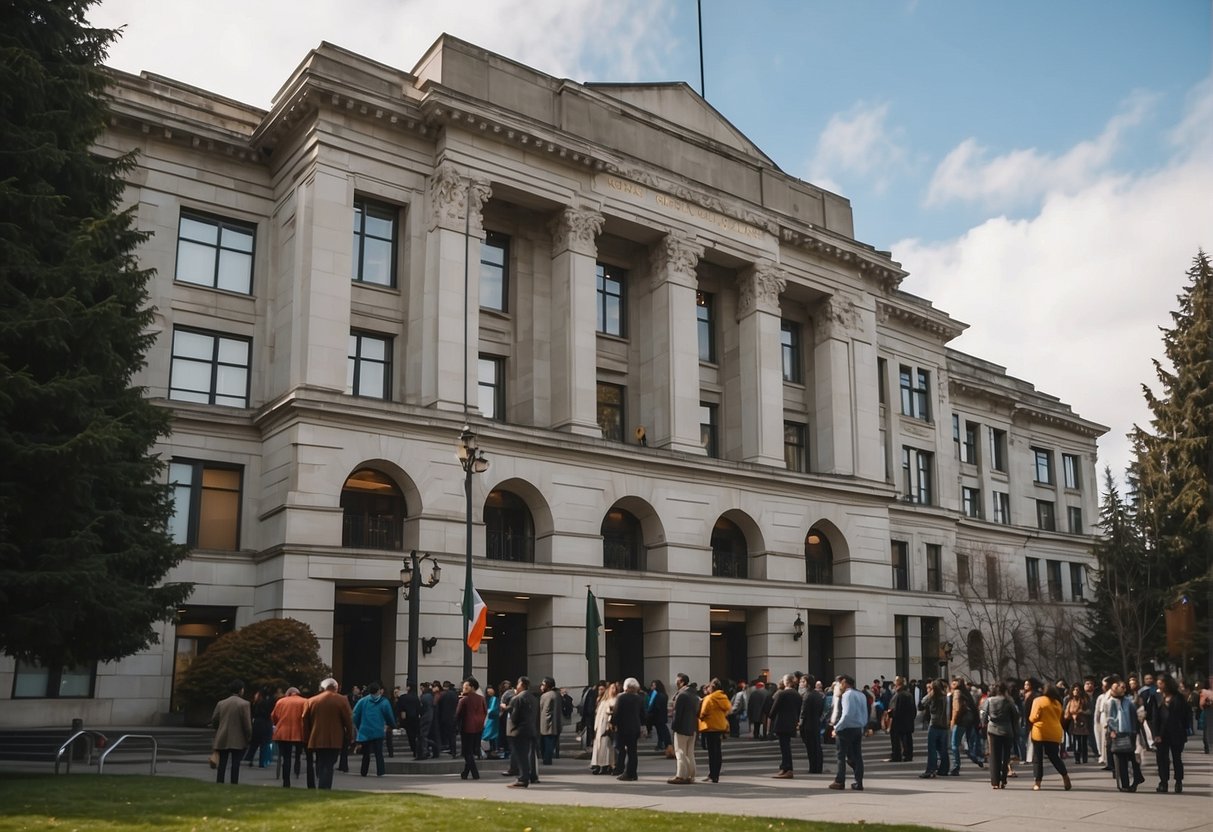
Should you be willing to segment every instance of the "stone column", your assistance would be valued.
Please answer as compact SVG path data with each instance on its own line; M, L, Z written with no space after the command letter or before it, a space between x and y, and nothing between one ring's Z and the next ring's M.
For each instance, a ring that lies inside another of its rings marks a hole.
M819 306L815 316L814 372L816 411L815 447L811 449L816 459L814 470L823 473L850 475L855 474L854 453L854 437L852 429L853 397L850 335L858 326L858 314L853 298L837 294L829 297Z
M783 450L783 389L780 339L781 317L779 298L787 283L786 275L774 262L762 261L750 268L738 278L739 298L737 317L739 345L739 374L741 393L742 460L781 467L785 465Z
M770 677L773 682L784 674L804 669L804 644L793 639L793 623L799 611L793 608L771 607L757 607L746 610L747 650L748 672L752 678L765 669L770 670Z
M649 445L701 455L707 453L700 441L699 403L700 399L698 347L695 294L698 286L696 266L705 248L692 239L672 231L653 248L651 260L652 288L650 298L653 326L652 331L642 344L643 355L641 379L649 379L649 387L641 393L642 412L649 414L652 422Z
M552 293L551 388L552 428L589 436L601 437L596 411L596 239L605 218L595 211L566 207L549 224L552 240Z
M488 181L463 175L449 162L441 162L431 177L427 197L429 209L425 247L425 265L423 279L410 285L409 347L411 355L420 359L421 404L444 410L462 410L465 398L473 412L477 409L477 367L479 332L479 253L483 235L481 209L492 193ZM463 292L466 268L467 292Z
M533 598L528 606L527 629L528 660L526 669L535 690L543 676L551 675L559 686L568 687L571 691L579 691L584 685L588 668L585 656L585 597L557 597ZM600 631L600 656L605 658L605 638Z
M647 603L644 607L644 671L646 679L661 678L669 687L677 673L683 672L700 684L710 679L710 605L685 603Z

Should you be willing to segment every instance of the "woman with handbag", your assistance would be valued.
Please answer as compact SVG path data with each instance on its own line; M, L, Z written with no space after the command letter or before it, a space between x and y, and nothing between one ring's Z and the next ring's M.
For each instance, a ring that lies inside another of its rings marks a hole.
M1088 746L1091 730L1091 703L1081 686L1076 684L1072 688L1070 697L1066 704L1064 726L1069 733L1074 743L1074 760L1076 764L1084 764L1088 762L1089 753Z
M1143 780L1135 758L1136 736L1139 728L1136 708L1132 700L1126 696L1126 689L1124 683L1119 677L1113 676L1110 681L1110 695L1105 702L1107 734L1109 749L1117 782L1118 791L1135 792L1139 783ZM1129 779L1129 764L1132 763L1135 775L1132 784Z

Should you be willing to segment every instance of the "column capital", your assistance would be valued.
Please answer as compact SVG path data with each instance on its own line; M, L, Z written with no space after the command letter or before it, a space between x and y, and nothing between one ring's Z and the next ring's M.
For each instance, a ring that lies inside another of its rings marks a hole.
M762 311L780 316L779 296L787 286L787 273L775 263L764 260L756 263L740 275L737 281L739 296L737 318L739 320L756 311Z
M696 270L697 264L705 249L691 237L680 232L670 231L653 247L651 260L653 287L668 281L694 289L699 285Z
M855 298L842 292L828 297L817 306L814 316L818 342L830 339L848 340L851 334L860 328L859 312Z
M439 165L430 179L428 192L430 209L429 230L443 228L462 232L466 226L476 236L481 236L483 229L481 211L491 195L491 186L487 179L463 175L452 163L444 162Z
M597 255L596 237L600 232L605 219L602 214L594 210L566 206L547 225L553 241L553 255L567 251L592 257Z

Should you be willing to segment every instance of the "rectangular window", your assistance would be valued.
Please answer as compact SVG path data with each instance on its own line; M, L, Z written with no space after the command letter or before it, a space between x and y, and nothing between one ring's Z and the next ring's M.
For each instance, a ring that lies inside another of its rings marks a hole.
M247 339L211 332L174 328L169 398L174 400L240 407L248 407L251 342Z
M169 468L169 481L172 488L174 507L168 526L168 530L174 542L193 548L226 551L238 551L242 485L242 467L185 459L172 459Z
M783 380L787 382L801 383L803 379L801 356L801 342L800 327L797 323L782 319L780 332Z
M960 419L959 415L954 413L952 416L952 429L956 458L961 459L960 424Z
M603 439L616 442L625 442L624 428L625 422L625 388L620 385L598 382L597 387L597 416Z
M877 368L878 376L877 380L878 386L878 395L879 403L883 405L887 403L887 360L884 358L877 358Z
M717 416L718 408L716 404L700 402L701 443L706 450L708 456L714 458L719 457L718 438L717 434L718 428Z
M604 334L622 337L626 334L625 318L626 318L625 270L599 262L596 267L597 291L597 331Z
M942 567L942 546L938 544L926 544L927 570L927 590L933 592L941 592L943 588Z
M993 520L997 523L1009 525L1011 523L1009 493L1004 492L992 491L993 503Z
M353 206L353 232L352 277L355 282L391 287L396 285L395 251L399 212L396 208L362 199L356 199Z
M482 415L486 418L498 421L505 421L505 390L504 367L505 359L497 357L481 355L478 361L478 402Z
M991 466L993 470L1003 472L1007 471L1007 435L1006 431L990 428L990 456Z
M347 394L358 396L385 400L390 398L392 338L354 331L349 336L347 371Z
M905 677L909 677L909 665L908 616L896 615L894 621L895 657L895 674Z
M1080 489L1080 460L1078 456L1070 454L1062 454L1064 484L1066 489Z
M964 424L964 430L961 438L960 451L960 458L963 463L978 465L978 435L980 426L976 423L966 421Z
M1028 598L1034 601L1039 600L1040 592L1039 558L1029 557L1025 558L1026 570L1026 578Z
M1086 530L1084 526L1081 507L1069 506L1067 509L1068 529L1071 534L1085 534Z
M957 553L956 557L957 573L957 592L963 592L971 583L971 568L969 555L961 553Z
M1061 571L1062 563L1056 560L1048 560L1046 563L1047 574L1048 594L1051 601L1059 602L1063 600Z
M96 663L74 667L55 664L46 667L18 660L15 664L14 681L12 699L45 698L91 698L94 693L96 670Z
M255 230L253 226L228 220L190 213L183 211L180 217L177 251L176 280L243 294L251 294Z
M1000 591L1000 572L998 560L996 556L988 555L985 559L987 588L987 598L993 600L998 600Z
M902 414L925 421L930 421L929 398L929 371L917 369L904 365L900 365L899 372L902 406Z
M1054 482L1053 476L1052 455L1052 451L1034 447L1031 450L1033 455L1034 465L1034 478L1036 483L1052 485Z
M696 295L696 305L697 325L699 360L703 362L716 362L714 294L698 291Z
M909 589L908 572L908 542L893 540L891 544L892 578L892 589L905 590Z
M940 639L941 625L942 618L934 617L922 617L920 621L921 633L921 655L924 675L933 676L938 672L942 662Z
M1085 568L1082 564L1076 563L1070 563L1071 600L1076 601L1080 601L1084 599L1085 573Z
M480 249L480 308L506 312L508 307L509 275L509 236L488 230Z
M784 422L784 439L785 463L788 470L798 472L804 472L808 470L808 451L806 441L806 427L803 423L789 422Z
M982 516L981 511L981 499L979 489L962 486L961 490L962 494L962 509L965 516L973 518L979 518Z
M906 501L923 505L932 505L932 480L933 454L919 449L903 446L902 453L903 485L903 497Z
M1055 507L1053 501L1036 500L1038 529L1052 531L1056 531L1056 523L1054 509Z

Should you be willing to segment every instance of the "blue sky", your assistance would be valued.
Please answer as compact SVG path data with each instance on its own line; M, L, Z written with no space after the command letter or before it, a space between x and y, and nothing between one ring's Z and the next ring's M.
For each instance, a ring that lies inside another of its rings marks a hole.
M1139 386L1153 379L1150 358L1163 355L1157 326L1166 325L1197 247L1213 250L1213 86L1210 76L1211 26L1209 0L1017 0L1013 3L948 0L847 0L794 2L703 0L706 99L786 171L851 199L858 239L891 252L911 273L902 286L972 326L952 346L995 362L1112 430L1100 442L1101 461L1119 474L1130 460L1125 432L1148 419ZM96 25L128 27L108 62L126 71L151 71L263 107L309 50L324 39L406 70L444 30L551 75L582 81L682 80L699 89L695 0L462 0L457 3L414 0L208 0L104 0L90 17Z

